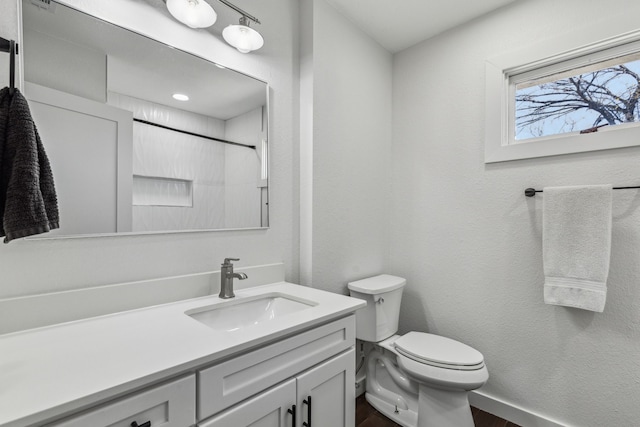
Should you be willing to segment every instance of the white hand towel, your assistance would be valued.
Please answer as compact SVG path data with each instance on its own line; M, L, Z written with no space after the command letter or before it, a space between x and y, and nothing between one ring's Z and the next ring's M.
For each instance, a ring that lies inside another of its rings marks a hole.
M544 290L544 301L548 304L569 306L602 313L605 305L607 288L606 283L609 269L611 245L612 207L612 185L599 185L598 186L544 187L543 227L543 259L545 279Z

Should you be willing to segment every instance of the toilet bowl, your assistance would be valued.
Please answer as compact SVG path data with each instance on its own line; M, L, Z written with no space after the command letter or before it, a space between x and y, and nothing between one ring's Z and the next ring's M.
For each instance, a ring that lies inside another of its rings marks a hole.
M449 338L421 332L410 332L401 336L396 334L402 293L406 280L397 276L382 275L348 283L351 296L367 300L367 306L356 312L356 338L373 343L373 350L369 352L366 362L366 399L377 410L404 427L474 427L468 400L468 391L481 387L488 380L488 372L481 353L469 346Z

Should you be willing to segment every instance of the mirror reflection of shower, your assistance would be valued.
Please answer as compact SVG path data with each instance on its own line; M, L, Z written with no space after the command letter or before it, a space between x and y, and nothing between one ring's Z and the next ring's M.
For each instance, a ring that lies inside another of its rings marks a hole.
M267 84L260 81L54 2L48 7L34 5L31 0L23 0L25 92L50 155L59 190L60 208L66 220L56 235L256 228L268 226L268 125ZM165 19L168 27L179 24L160 14L153 19ZM148 14L159 13L150 6Z

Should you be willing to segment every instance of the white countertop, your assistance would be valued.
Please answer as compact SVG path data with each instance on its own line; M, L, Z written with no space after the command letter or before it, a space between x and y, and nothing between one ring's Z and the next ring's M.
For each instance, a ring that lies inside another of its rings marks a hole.
M316 302L315 306L238 331L218 332L184 314L187 310L232 301L210 296L55 325L0 336L0 426L22 426L40 422L90 405L228 356L349 314L365 305L364 301L285 282L281 282L237 291L235 300L267 293L279 293L301 299Z

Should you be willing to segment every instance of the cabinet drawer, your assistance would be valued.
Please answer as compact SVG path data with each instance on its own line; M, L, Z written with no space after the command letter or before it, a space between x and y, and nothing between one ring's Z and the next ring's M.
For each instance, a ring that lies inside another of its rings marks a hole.
M198 372L198 419L202 420L265 389L331 357L351 347L355 341L355 326L354 315L350 316L275 343Z
M288 381L270 389L237 405L230 409L217 414L216 416L198 424L198 427L227 427L231 426L235 427L256 426L292 426L293 416L288 410L293 410L296 396L296 380L292 379Z
M151 421L151 427L189 427L195 424L195 375L190 376L159 386L144 390L128 397L122 398L88 410L80 414L49 425L57 427L85 427L89 426L96 427L130 427L134 421L141 425L147 421Z

